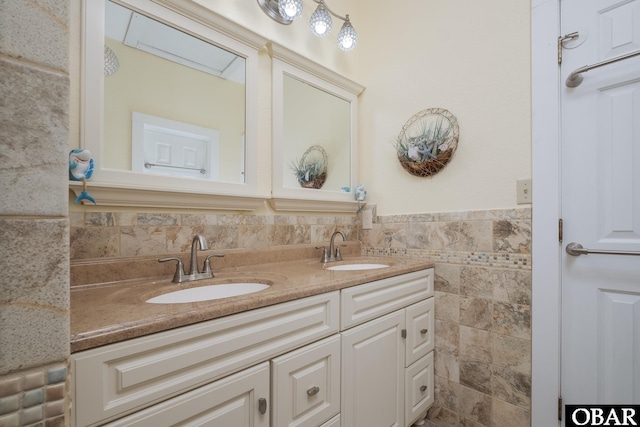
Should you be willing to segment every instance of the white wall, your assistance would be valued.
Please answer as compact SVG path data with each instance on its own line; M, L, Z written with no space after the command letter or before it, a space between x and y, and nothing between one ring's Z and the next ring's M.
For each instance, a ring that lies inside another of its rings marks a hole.
M361 180L368 190L368 202L377 204L379 214L455 211L514 207L516 203L516 180L531 177L530 96L530 5L528 1L494 0L479 2L456 0L443 0L387 2L359 0L357 14L360 39L357 49L359 73L358 80L367 87L361 101L359 164ZM441 172L430 178L413 177L403 170L395 157L395 149L391 143L411 116L422 109L444 107L457 117L460 127L460 141L453 161Z
M265 17L255 1L197 0L202 4L296 51L365 85L366 89L361 97L360 120L360 180L368 190L367 200L378 205L378 214L454 211L516 207L516 179L531 178L530 39L530 3L510 0L491 0L484 2L456 0L410 0L390 3L379 0L334 0L328 4L339 13L349 13L359 36L359 43L355 50L345 53L335 47L335 38L341 22L334 20L333 34L324 40L310 35L307 22L315 3L305 0L305 15L289 26L280 25ZM397 161L392 141L410 117L421 110L436 107L446 108L459 118L460 140L454 159L443 171L431 178L414 177L405 172Z

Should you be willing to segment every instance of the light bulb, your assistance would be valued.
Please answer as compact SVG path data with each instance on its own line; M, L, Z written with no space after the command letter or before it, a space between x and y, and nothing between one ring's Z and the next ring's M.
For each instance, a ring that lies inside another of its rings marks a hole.
M278 9L280 14L284 19L292 21L298 18L302 15L302 11L303 7L302 0L279 0L278 5Z
M313 34L319 37L323 37L329 34L332 27L332 19L330 15L322 3L318 7L311 16L310 20L310 24L311 30Z
M338 35L338 45L341 50L346 51L352 50L356 46L357 42L357 34L355 30L350 23L348 14L346 15L346 19L344 24L341 29Z

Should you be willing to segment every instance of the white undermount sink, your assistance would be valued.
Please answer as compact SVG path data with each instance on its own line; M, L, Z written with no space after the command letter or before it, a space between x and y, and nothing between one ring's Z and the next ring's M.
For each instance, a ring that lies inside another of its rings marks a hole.
M327 268L328 270L341 271L346 271L365 270L386 268L390 266L386 264L362 263L356 263L354 264L344 264L332 266Z
M270 287L269 285L261 283L225 283L223 284L218 284L191 288L179 290L167 293L148 299L147 303L163 304L186 303L212 300L248 294L261 291Z

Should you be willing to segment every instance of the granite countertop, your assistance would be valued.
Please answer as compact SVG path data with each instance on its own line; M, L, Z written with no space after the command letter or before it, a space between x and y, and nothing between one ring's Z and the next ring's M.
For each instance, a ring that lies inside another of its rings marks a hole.
M322 264L315 258L231 266L215 269L215 278L200 282L177 284L171 282L172 276L138 278L105 283L76 285L71 288L71 353L92 348L253 309L332 291L372 281L433 267L433 263L413 258L381 257L366 257L349 255L341 262ZM144 302L149 298L183 288L229 282L259 282L269 284L269 288L255 293L222 299L192 303L168 304L152 304ZM327 270L330 266L350 263L378 263L389 264L387 268L353 271L337 271Z

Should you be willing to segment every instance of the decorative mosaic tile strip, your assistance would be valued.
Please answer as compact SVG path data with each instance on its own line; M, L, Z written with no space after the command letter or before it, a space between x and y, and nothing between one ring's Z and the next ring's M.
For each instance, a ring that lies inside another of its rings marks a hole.
M489 267L504 268L531 269L531 254L525 254L494 253L453 251L434 251L417 249L399 248L377 248L367 247L362 249L362 254L366 256L379 256L402 257L425 258L430 261L438 263L485 266Z
M20 373L0 377L0 426L7 427L11 426L15 427L33 425L60 426L65 425L66 389L67 371L66 366L56 366L54 367L42 367L43 371Z
M530 207L522 207L524 208L485 210L431 213L379 216L373 222L385 223L430 222L462 221L475 220L519 220L532 219L531 215L532 211Z

